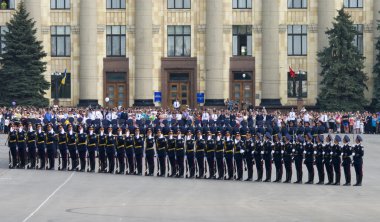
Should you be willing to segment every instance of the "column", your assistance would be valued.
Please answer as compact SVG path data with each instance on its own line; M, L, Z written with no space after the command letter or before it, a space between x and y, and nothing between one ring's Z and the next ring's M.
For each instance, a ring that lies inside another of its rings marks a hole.
M33 19L36 23L35 24L35 28L37 28L37 32L36 35L38 40L41 41L41 30L42 26L41 19L41 1L30 0L26 0L24 1L27 12L28 10L29 16L29 17Z
M223 95L225 90L223 86L223 52L223 23L224 19L223 14L223 1L219 0L206 0L206 60L206 96L205 106L224 106L224 100Z
M262 54L262 95L261 106L281 106L279 91L280 84L279 69L279 5L278 1L266 1L268 0L262 2L262 9L263 7L262 15L263 33L262 37L263 41Z
M375 38L379 36L379 32L377 31L378 21L380 21L380 1L378 0L373 0L374 4L373 10L374 16L373 23L374 21L373 27L373 31L375 34L374 36Z
M135 70L135 99L134 106L154 106L153 99L153 83L152 85L153 77L153 55L152 34L153 30L152 19L152 9L153 5L152 0L135 0L135 40L135 53L136 57L135 59L136 63Z
M97 1L91 0L81 0L80 3L80 63L79 82L80 86L79 101L79 106L98 105L97 74L97 57L96 59L97 51Z
M325 33L328 29L332 27L333 18L335 17L336 13L335 0L319 0L318 3L318 49L321 50L325 47L328 46L328 38L326 34Z

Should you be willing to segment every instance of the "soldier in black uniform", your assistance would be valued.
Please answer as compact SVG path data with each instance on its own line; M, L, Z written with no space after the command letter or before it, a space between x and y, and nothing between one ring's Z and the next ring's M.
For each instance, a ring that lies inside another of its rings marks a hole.
M33 127L31 123L29 123L28 125L27 140L27 144L29 157L28 157L30 162L30 166L28 166L28 169L35 169L36 163L36 133L33 129Z
M135 129L134 142L134 150L136 162L137 170L136 175L142 175L142 162L144 150L144 135L140 134L140 129L138 128Z
M282 138L282 134L280 133L274 135L274 139L275 141L273 149L273 157L274 163L276 170L276 179L272 182L278 182L278 183L282 182L283 168L282 163L283 145Z
M316 139L317 145L316 143L315 157L315 161L318 173L319 181L317 184L320 185L324 185L324 180L325 176L324 169L324 163L323 165L324 158L323 154L324 150L323 145L324 138L323 135L317 135Z
M227 177L224 179L229 180L233 179L233 155L234 143L233 139L232 139L229 131L226 131L225 146L225 156L227 168Z
M223 179L224 175L224 166L223 162L224 154L224 148L225 142L222 136L221 131L218 131L217 133L215 145L216 147L215 153L216 161L218 172L218 180Z
M351 165L352 161L351 160L352 150L350 144L349 146L350 139L346 134L343 139L342 156L342 164L344 171L346 183L345 182L344 186L351 186Z
M237 132L235 137L234 144L234 158L236 166L236 175L235 179L238 180L242 180L243 176L243 161L242 156L245 151L244 141L241 138L241 136L239 132Z
M204 160L205 154L206 142L202 135L202 133L199 129L197 132L196 147L196 157L198 169L198 176L195 178L204 178Z
M20 168L24 169L26 164L26 144L25 140L26 138L26 134L21 123L19 123L19 125L17 133L17 143L18 151L19 165L20 163L19 168Z
M38 156L40 160L40 164L39 169L45 169L45 149L46 135L44 131L42 130L42 126L41 124L37 124L37 148Z
M256 165L257 175L257 179L254 181L257 182L262 182L263 172L263 162L262 155L264 154L263 147L262 138L260 133L257 133L255 136L255 141L254 152L253 157L254 155L254 160Z
M122 132L122 128L120 126L117 131L116 140L116 149L117 157L119 165L119 170L115 173L120 174L124 174L125 170L125 138Z
M167 139L162 135L161 130L158 130L157 133L157 138L156 142L157 152L159 163L159 171L160 171L158 176L163 177L165 177L166 169L166 157L167 143Z
M106 153L108 161L108 173L109 173L113 174L115 169L115 137L112 133L112 127L108 127L108 133L106 136Z
M128 168L126 174L134 174L135 170L134 155L134 141L133 137L130 133L129 129L127 127L125 137L125 145L126 149L125 154L126 152L126 157Z
M90 167L91 168L87 170L90 172L95 172L95 161L97 146L97 136L94 132L94 129L91 125L89 128L88 141L88 146L87 144L88 149L88 152Z
M341 142L341 137L338 135L336 135L334 140L334 144L332 147L332 163L335 173L335 181L334 185L340 185L341 169L341 155L342 149L339 143Z
M193 178L195 173L194 160L194 144L195 142L193 136L192 138L192 134L191 130L188 130L185 142L186 142L186 154L188 166L189 171L189 175L188 178Z
M99 161L99 172L100 172L104 173L106 169L107 162L106 157L106 136L104 132L104 127L102 126L99 131L98 140L97 145L98 143Z
M355 169L356 175L356 184L353 186L361 186L362 184L363 172L362 167L363 169L363 163L364 149L362 145L361 146L362 138L359 134L356 138L356 143L354 147L353 148L353 165Z
M314 146L312 142L313 138L313 137L309 132L306 136L306 142L305 149L304 154L305 152L305 158L304 162L307 168L308 172L308 181L304 184L313 184L314 182Z
M328 181L325 185L331 185L333 182L333 169L331 161L332 153L332 143L331 145L332 140L331 135L328 135L326 138L326 143L324 146L323 152L324 160L325 167Z
M215 140L210 130L207 132L206 145L206 157L208 165L209 176L208 179L214 178L213 179L217 178L215 176Z
M55 162L56 144L57 140L57 136L54 131L51 124L49 124L47 128L48 131L46 135L46 146L47 154L49 162L49 166L48 170L54 170Z
M296 141L295 148L294 146L293 152L295 167L297 174L297 179L294 183L298 184L302 183L302 179L303 175L302 167L304 148L304 137L303 139L302 135L298 135Z
M170 177L174 177L175 175L175 166L176 161L175 157L176 145L176 139L173 135L173 131L171 130L169 131L168 142L168 150L167 154L169 159L168 172L168 176ZM169 167L170 164L170 169Z
M146 176L153 176L154 172L154 157L155 153L154 148L154 142L155 140L152 134L152 129L150 128L147 129L146 142L146 151L145 149L146 161L147 165L146 170Z
M255 144L250 132L248 131L246 132L245 145L244 143L245 147L244 158L245 160L248 173L246 181L252 181L253 173L253 166L254 164L253 159L253 155Z
M176 159L177 159L176 164L176 168L177 176L175 177L182 178L183 178L184 174L184 147L185 141L183 137L180 129L179 128L177 132L176 143Z
M264 155L263 153L263 158L265 165L266 175L266 179L263 181L266 182L271 182L272 163L272 152L273 144L271 140L271 135L268 131L265 135L263 147Z
M67 168L67 140L68 140L66 132L64 130L62 125L59 125L58 130L58 146L60 153L62 161L62 166L59 166L58 170L63 170L64 172Z
M12 158L10 159L12 159L10 164L10 168L14 168L17 167L18 162L17 147L17 133L15 127L16 126L12 123L10 123L9 126L8 142L8 145L10 149L10 151ZM45 158L44 156L43 158Z
M67 142L67 144L71 160L71 167L70 171L76 170L78 166L78 162L76 146L77 138L77 134L73 131L71 123L69 126L68 124Z
M87 134L84 132L83 127L84 126L80 125L78 127L78 137L77 146L80 162L80 170L81 172L85 172L86 166L87 145Z
M286 183L290 183L292 178L292 156L293 144L292 137L288 134L286 134L285 137L285 142L283 156L284 165L286 173L286 180L283 182Z

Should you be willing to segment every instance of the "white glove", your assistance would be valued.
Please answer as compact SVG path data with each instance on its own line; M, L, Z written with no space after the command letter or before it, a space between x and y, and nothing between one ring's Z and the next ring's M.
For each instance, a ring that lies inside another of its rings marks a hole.
M314 150L314 154L317 154L316 150L315 152Z
M306 154L306 151L302 152L305 154Z
M323 156L325 153L326 152L322 152Z
M343 156L343 153L341 153L341 156Z
M353 156L355 156L355 153L352 153Z
M241 155L242 154L245 152L242 148L240 151Z
M274 153L273 149L271 153L273 154Z
M264 154L264 151L261 151L261 154Z
M254 154L254 151L252 151L251 154Z
M282 154L285 152L282 150L281 153Z
M334 154L332 153L334 152L330 152L330 155Z
M292 152L295 152L295 149L292 149Z

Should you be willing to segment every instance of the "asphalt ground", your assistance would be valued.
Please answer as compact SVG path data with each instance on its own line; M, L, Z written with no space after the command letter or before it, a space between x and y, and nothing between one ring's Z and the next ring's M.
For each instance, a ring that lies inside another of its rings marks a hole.
M313 221L380 221L380 137L375 135L363 136L365 149L363 186L358 187L294 184L262 183L233 181L225 181L148 177L92 173L8 169L8 148L4 145L6 136L0 135L0 221L89 221L93 222L102 221L230 221L298 221L302 222ZM352 182L355 183L355 174L352 168ZM307 172L304 167L304 182L307 177ZM345 178L342 173L342 184ZM257 174L254 170L254 179Z

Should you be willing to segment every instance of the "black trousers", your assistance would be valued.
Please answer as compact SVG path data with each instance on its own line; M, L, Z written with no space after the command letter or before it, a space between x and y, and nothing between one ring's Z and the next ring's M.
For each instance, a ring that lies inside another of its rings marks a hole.
M165 176L166 170L166 152L164 150L160 151L160 150L156 153L158 154L159 164L159 168L160 174L158 175L162 176Z
M311 161L305 161L305 164L307 168L308 172L308 181L306 182L313 182L314 180L314 169L313 162Z
M125 149L123 148L119 148L115 151L117 151L117 157L119 165L119 169L118 173L124 174L125 170Z
M363 173L363 163L362 159L360 160L355 160L354 162L354 166L356 174L356 182L357 184L361 184L362 183Z
M258 174L257 177L258 180L262 180L263 172L263 162L261 158L262 157L255 157L255 161L257 173Z
M134 153L132 148L126 148L126 156L128 168L128 173L131 174L135 172L134 154Z
M67 168L67 147L64 143L63 145L59 145L59 149L62 161L62 164L61 169L62 169L66 170Z
M146 153L146 161L148 166L147 167L148 175L153 175L154 173L154 150L147 150Z
M176 171L179 177L183 177L184 173L184 151L182 150L177 150L176 153L176 159L177 157L176 166Z
M11 146L10 149L12 160L12 167L16 167L18 163L17 152L17 147L15 146ZM46 156L42 157L45 158L45 157Z
M345 176L346 183L351 183L351 160L348 156L347 158L344 158L343 163L343 168Z
M135 158L137 170L137 174L142 174L142 164L143 156L143 152L142 148L137 148L139 149L135 149Z
M329 183L333 183L333 169L332 165L331 160L330 158L326 158L324 161L326 171L328 182Z
M196 152L196 156L198 169L198 177L204 177L204 152Z
M28 145L28 155L30 156L28 156L31 166L30 164L30 168L35 168L36 162L36 148L35 144L31 144L33 145Z
M208 167L209 173L209 178L211 178L215 176L215 171L214 166L215 168L214 159L215 157L214 152L208 152L206 155Z
M341 161L340 157L333 157L332 162L333 167L335 174L335 181L336 183L340 183L341 173Z
M26 163L26 147L25 143L18 143L18 153L19 163L21 168L24 168Z
M226 179L232 179L233 175L233 154L231 153L226 153L225 155L227 167L227 174L228 178Z
M99 148L99 160L100 170L102 173L105 169L107 164L106 163L106 153L105 148L106 147L102 146L100 147Z
M253 158L249 153L248 157L246 154L245 158L247 167L248 179L252 179L253 175Z
M194 163L194 152L188 152L187 155L187 161L188 165L189 175L190 178L194 177L195 172Z
M106 151L108 162L108 172L110 173L114 173L115 167L115 149L113 148L108 147L107 146Z
M291 157L290 157L285 158L284 156L284 165L286 173L286 180L284 181L289 182L290 182L292 178L292 162Z
M176 162L175 153L174 151L169 151L168 154L170 169L168 165L168 171L170 175L171 177L171 175L175 175Z
M295 166L297 174L297 178L296 182L302 182L303 176L302 164L303 158L301 157L295 157Z
M318 173L319 182L324 183L325 177L323 162L323 159L321 158L316 158L316 165Z
M236 167L236 180L241 180L243 176L243 160L242 155L241 153L237 153L234 155Z
M83 145L84 146L78 146L78 151L80 162L81 171L86 170L86 161L87 155L86 157L87 153L87 147Z
M68 148L71 160L71 170L73 170L77 168L78 166L78 161L77 157L76 148L75 146L68 146Z
M216 152L216 161L218 172L218 178L220 179L224 177L224 165L223 161L224 155L223 157L223 152Z
M47 155L49 163L49 169L54 169L55 163L55 155L56 149L55 151L55 146L54 144L51 144L47 145Z
M282 159L280 158L274 158L274 162L276 170L276 181L281 181L282 179L283 172Z
M266 174L266 179L267 181L271 181L272 166L272 162L271 158L266 158L264 159Z
M45 168L45 157L46 159L45 146L43 145L38 145L37 148L38 146L37 150L39 159L40 159L40 166L38 166L42 169Z

